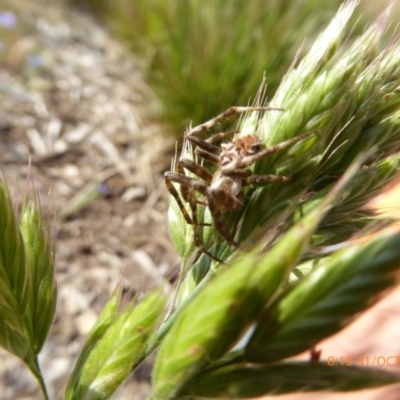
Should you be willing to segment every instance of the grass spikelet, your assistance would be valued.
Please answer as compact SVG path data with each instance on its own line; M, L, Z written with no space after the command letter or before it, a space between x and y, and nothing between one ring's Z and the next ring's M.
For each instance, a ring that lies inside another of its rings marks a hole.
M244 187L244 206L224 216L239 248L216 236L202 245L225 264L204 254L194 259L187 283L182 285L185 299L166 326L170 329L161 346L155 365L153 400L198 397L246 398L266 394L318 390L355 390L369 385L363 380L368 374L371 387L398 381L393 375L356 368L348 370L349 380L320 364L284 364L283 359L309 349L323 339L339 331L395 284L400 262L398 230L379 231L379 225L391 222L364 208L387 184L398 177L400 132L399 121L400 100L399 91L400 70L399 37L386 40L390 13L386 12L354 42L346 40L349 22L358 2L348 0L305 57L288 72L270 105L284 111L250 113L241 119L238 136L254 133L262 138L266 148L307 133L314 132L293 145L260 160L247 168L255 175L275 174L290 177L290 182ZM318 379L294 384L291 377L303 368L306 375L315 373ZM276 384L260 377L275 369L285 375ZM235 347L251 324L256 328L248 340ZM199 204L206 205L209 197L198 195ZM264 106L262 89L255 106ZM357 242L350 239L355 232L363 239ZM329 250L326 245L337 245L342 251ZM204 162L205 167L213 174L216 170ZM199 215L200 223L210 223ZM211 267L207 276L207 258ZM244 379L235 378L240 373Z
M3 347L12 353L23 359L27 358L31 352L31 348L27 342L26 334L24 324L24 316L27 311L29 297L29 272L25 258L24 246L17 219L7 189L1 181L0 184L0 230L2 239L0 242L0 273L1 287L0 314L1 316L0 343ZM30 337L31 332L27 331Z
M255 251L238 260L218 275L194 298L178 317L162 344L154 370L154 398L172 399L187 382L201 370L220 358L234 346L244 332L260 313L266 304L270 302L286 282L293 267L306 247L318 223L333 205L338 193L353 175L359 166L359 159L343 177L319 206L284 235L268 254L260 257Z
M164 307L164 300L158 291L149 295L136 306L131 303L121 312L115 313L116 307L120 294L116 292L100 318L86 344L82 358L78 361L76 374L74 372L73 379L68 386L66 399L107 399L130 373L135 361L139 358L155 328Z
M31 287L28 313L26 317L32 327L32 337L33 347L35 354L39 353L44 343L52 323L55 311L57 295L56 283L54 276L54 248L51 242L49 226L43 220L37 199L34 201L28 201L23 205L21 213L21 230L24 243L27 263L30 271Z
M383 291L392 286L398 281L397 277L400 264L400 232L389 230L378 234L370 241L349 246L324 260L288 293L284 295L272 305L261 319L261 323L257 327L246 349L245 359L251 362L259 362L264 363L273 362L294 355L311 348L324 338L334 334L352 321L356 314L377 301Z
M344 366L337 367L331 366L324 362L296 362L257 366L230 366L206 373L193 382L187 389L182 391L181 398L187 398L188 395L197 398L247 399L264 395L275 395L304 392L338 391L343 392L374 388L399 382L399 378L396 374L370 367Z

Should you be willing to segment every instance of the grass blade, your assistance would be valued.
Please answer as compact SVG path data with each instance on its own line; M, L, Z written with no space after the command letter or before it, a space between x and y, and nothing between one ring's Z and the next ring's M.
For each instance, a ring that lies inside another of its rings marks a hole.
M278 364L259 366L235 366L222 368L205 374L192 382L187 390L180 393L182 399L196 398L225 399L247 399L267 395L277 395L291 393L323 391L345 392L378 387L400 382L400 377L396 374L386 371L369 367L345 366L334 367L322 362L290 362Z

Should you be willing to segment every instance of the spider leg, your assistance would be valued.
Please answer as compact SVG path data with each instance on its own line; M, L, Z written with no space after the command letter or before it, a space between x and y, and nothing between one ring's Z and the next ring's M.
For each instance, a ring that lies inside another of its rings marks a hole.
M227 136L238 133L240 131L235 130L233 131L220 132L213 135L209 138L205 140L203 140L195 136L191 136L191 137L187 139L197 146L195 150L195 154L215 164L219 164L219 155L221 151L221 148L212 144L212 143L220 140Z
M194 195L188 197L187 201L191 209L192 217L190 217L184 205L183 204L178 192L173 185L172 182L179 183L183 187L188 187L206 196L207 185L194 179L180 173L166 172L165 175L165 180L167 188L176 201L187 223L193 226L194 242L196 247L203 253L207 255L212 259L223 264L223 261L204 248L201 242L200 235L199 226L210 225L208 224L203 224L198 222L197 217L197 204L204 204L196 199Z
M219 159L217 155L220 151L220 148L204 140L194 136L193 137L189 136L186 136L187 140L192 144L196 146L195 153L199 156L215 164L218 164L219 160Z
M208 203L209 207L214 223L215 228L218 232L228 243L237 248L239 248L239 244L234 240L224 219L222 214L212 196L208 196Z
M195 136L187 135L186 137L188 141L200 148L212 154L218 154L220 151L220 147L217 146L212 144L205 140L199 138Z
M284 149L291 146L297 142L318 132L314 130L297 136L280 143L274 146L269 147L253 155L247 156L242 160L241 165L242 167L246 167L263 158L269 155Z
M232 131L226 131L217 133L212 135L210 138L206 139L206 142L209 143L213 143L222 139L226 137L234 134L239 133L239 131L238 130L234 130Z
M243 180L251 176L253 172L247 169L242 169L238 168L231 171L224 173L224 175L235 179L238 178L243 179Z
M206 249L203 245L200 236L199 226L202 225L198 222L197 217L197 202L189 202L189 204L191 208L193 223L193 228L194 242L196 247L203 253L207 255L212 259L223 264L224 262Z
M197 147L195 151L196 155L214 164L218 165L219 161L219 157L209 152L198 147Z
M194 179L186 176L185 172L185 168L186 169L201 178L207 183L210 184L212 180L212 175L203 167L197 163L192 160L188 159L180 159L177 163L176 169L181 176L185 176L190 180ZM186 202L193 201L195 200L190 200L191 195L190 194L190 190L191 186L180 183L181 185L181 194L183 198ZM197 200L198 204L203 204L203 202Z
M214 118L208 121L193 128L188 132L188 136L195 135L206 130L208 130L224 119L226 119L235 114L253 111L268 111L273 110L282 111L284 110L280 108L266 107L238 106L234 106L229 108L225 111Z
M183 173L182 167L183 168L191 172L199 177L209 184L211 183L213 176L207 169L195 162L189 159L182 159L178 161L178 172Z
M225 137L240 132L235 130L233 131L221 132L213 135L209 138L205 140L199 138L193 135L186 135L187 140L196 146L195 153L199 156L215 164L219 164L219 159L218 155L221 151L221 147L211 144L214 142L220 140Z
M259 185L261 186L269 183L278 182L286 182L290 181L290 178L286 176L278 175L252 175L243 180L243 186L255 185Z
M177 203L182 214L187 224L193 225L193 220L189 215L184 205L178 192L173 185L172 182L176 182L181 184L185 180L191 180L191 178L177 173L171 172L167 172L164 174L165 182L166 186L169 192L174 198Z
M198 204L206 206L208 205L206 202L198 199L193 195L193 190L197 190L198 192L203 193L197 186L204 185L202 182L198 182L196 179L189 177L184 174L171 172L165 172L165 180L167 188L176 201L184 217L187 224L194 225L193 218L194 217L190 217L181 199L181 197L189 204ZM181 196L172 184L171 182L179 183L181 188ZM197 225L204 226L212 226L208 223L200 223Z

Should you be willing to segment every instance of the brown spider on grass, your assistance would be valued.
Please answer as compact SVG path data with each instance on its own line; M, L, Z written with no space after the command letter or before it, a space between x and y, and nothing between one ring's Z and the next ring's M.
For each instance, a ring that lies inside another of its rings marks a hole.
M185 137L185 146L189 142L195 146L195 154L216 165L218 169L213 173L209 172L204 166L190 159L182 158L178 160L173 171L165 172L165 179L167 188L176 201L187 223L193 226L195 247L216 261L223 262L201 245L199 226L210 225L203 223L198 223L197 206L202 205L209 208L215 230L232 246L239 247L224 220L223 213L240 210L244 204L244 198L243 187L253 185L265 185L272 182L286 182L290 180L288 176L274 175L253 175L252 171L247 168L257 161L274 153L284 149L309 136L316 131L308 132L285 141L277 145L265 148L260 137L253 134L246 135L227 143L223 143L219 146L212 143L238 131L222 132L218 133L205 140L195 135L211 128L222 120L234 114L252 111L283 110L278 108L262 107L231 107L223 113L207 122L197 126L188 131ZM191 216L185 207L184 202L188 203L191 211ZM180 195L173 184L174 183L180 184ZM185 170L189 171L199 179L186 175Z

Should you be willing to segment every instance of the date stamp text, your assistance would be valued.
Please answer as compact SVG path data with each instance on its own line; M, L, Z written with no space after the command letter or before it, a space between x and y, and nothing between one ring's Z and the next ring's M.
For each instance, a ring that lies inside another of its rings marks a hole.
M332 367L339 366L369 366L373 367L396 366L400 366L400 355L393 355L391 356L355 356L335 357L331 356L326 359L327 365Z

